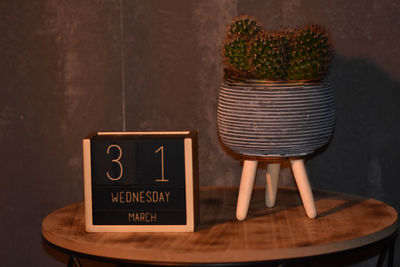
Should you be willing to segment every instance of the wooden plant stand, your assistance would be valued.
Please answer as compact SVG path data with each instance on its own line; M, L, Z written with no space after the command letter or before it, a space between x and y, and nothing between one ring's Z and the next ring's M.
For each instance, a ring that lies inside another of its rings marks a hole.
M252 193L258 164L258 160L254 159L246 159L244 161L241 178L237 204L236 213L236 217L240 222L246 219ZM290 159L293 173L306 213L309 218L315 218L317 214L313 196L303 159ZM277 189L280 167L280 163L269 163L267 167L265 195L265 205L269 208L274 207L276 201Z

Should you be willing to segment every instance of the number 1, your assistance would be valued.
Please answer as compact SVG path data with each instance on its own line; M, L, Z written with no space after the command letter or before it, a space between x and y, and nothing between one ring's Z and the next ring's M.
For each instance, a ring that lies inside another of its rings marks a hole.
M161 151L161 177L162 175L161 179L154 180L157 182L168 182L168 179L165 179L164 174L164 148L165 147L161 146L154 152L155 154Z

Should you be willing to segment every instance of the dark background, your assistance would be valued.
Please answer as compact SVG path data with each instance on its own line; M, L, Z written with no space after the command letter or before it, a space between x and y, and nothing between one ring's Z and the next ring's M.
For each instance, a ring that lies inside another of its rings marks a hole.
M225 153L218 141L216 127L216 105L218 89L223 76L220 53L221 43L226 26L232 17L245 13L255 16L269 30L312 23L322 24L331 32L335 53L329 76L337 98L337 124L333 139L329 146L309 160L307 164L313 187L357 194L378 199L400 208L399 154L400 142L398 138L400 107L399 103L400 89L400 2L392 0L351 1L299 0L271 1L191 1L77 0L66 1L50 0L34 1L2 0L0 4L0 189L0 256L3 266L63 266L68 257L41 243L41 221L50 212L65 205L83 200L82 150L81 141L90 131L125 130L135 131L158 130L197 130L199 134L200 185L239 185L241 164ZM291 171L286 166L281 173L281 184L293 184ZM376 257L359 265L374 266ZM264 172L260 171L256 182L261 185Z

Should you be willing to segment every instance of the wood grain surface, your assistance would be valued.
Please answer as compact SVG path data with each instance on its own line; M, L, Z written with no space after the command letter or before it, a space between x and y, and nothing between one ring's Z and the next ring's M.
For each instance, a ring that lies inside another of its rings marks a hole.
M42 227L43 237L54 245L70 250L95 256L141 262L161 263L226 263L263 261L312 256L346 250L379 241L396 231L398 214L391 206L376 200L332 192L315 190L314 194L318 215L316 219L309 219L306 215L297 190L292 188L279 188L275 208L264 208L264 188L254 188L247 220L240 222L235 219L235 213L238 188L201 188L200 193L200 223L195 233L89 233L85 231L84 202L67 206L52 213L43 220Z

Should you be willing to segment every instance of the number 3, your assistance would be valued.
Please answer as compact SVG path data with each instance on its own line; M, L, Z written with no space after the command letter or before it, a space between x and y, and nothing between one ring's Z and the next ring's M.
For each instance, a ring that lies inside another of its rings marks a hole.
M122 152L121 148L117 145L113 144L113 145L108 146L107 150L107 154L109 154L110 149L114 147L118 148L119 152L119 156L115 159L112 160L112 162L117 163L119 165L120 169L120 175L118 177L114 178L109 175L108 170L106 174L109 180L115 181L120 180L123 174L123 167L120 161L118 160L120 160L122 156Z

